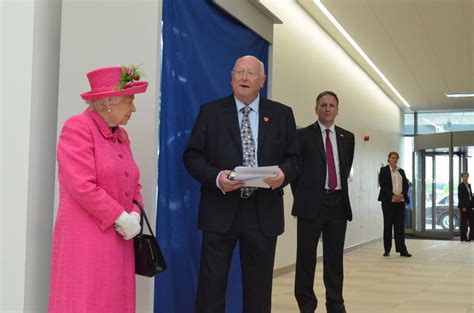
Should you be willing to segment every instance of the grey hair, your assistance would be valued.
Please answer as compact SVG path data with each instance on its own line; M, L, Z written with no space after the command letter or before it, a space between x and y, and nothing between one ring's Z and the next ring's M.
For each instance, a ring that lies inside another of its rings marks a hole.
M86 100L86 102L93 110L98 111L103 111L108 109L113 105L119 103L122 99L124 97L119 96L115 96L115 97L102 98L93 100Z

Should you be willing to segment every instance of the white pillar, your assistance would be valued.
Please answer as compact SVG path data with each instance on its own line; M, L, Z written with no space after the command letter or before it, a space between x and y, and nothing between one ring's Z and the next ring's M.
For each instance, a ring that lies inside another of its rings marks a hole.
M60 0L32 0L28 1L4 1L1 8L2 54L1 134L2 142L2 218L1 223L2 251L1 303L0 312L43 312L47 310L50 263L51 239L54 187L55 146L56 138L58 73L59 66Z

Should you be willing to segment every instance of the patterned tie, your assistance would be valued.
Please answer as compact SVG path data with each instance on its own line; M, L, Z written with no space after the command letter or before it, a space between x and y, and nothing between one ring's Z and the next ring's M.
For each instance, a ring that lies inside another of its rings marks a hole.
M326 157L328 172L328 188L334 191L337 186L337 180L335 163L332 144L330 140L330 129L326 129Z
M248 106L245 106L239 110L243 113L242 123L240 130L241 134L241 138L243 150L243 166L248 167L256 167L255 150L255 143L253 137L249 118L249 114L252 108ZM241 190L242 197L247 198L258 188L254 187L243 187Z

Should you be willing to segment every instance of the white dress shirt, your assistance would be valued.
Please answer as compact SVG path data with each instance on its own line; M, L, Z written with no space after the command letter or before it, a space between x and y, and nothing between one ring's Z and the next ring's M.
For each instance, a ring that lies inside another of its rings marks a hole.
M340 190L341 188L340 169L339 162L339 158L337 142L335 129L335 125L334 124L328 129L330 130L329 137L330 140L332 145L335 164L336 171L337 183L336 190ZM323 143L326 150L326 127L320 123L318 121L318 123L320 127L323 140ZM326 165L326 175L325 188L329 190L328 183L328 169Z
M258 138L259 116L259 101L260 97L258 93L256 98L253 102L248 105L253 109L249 111L249 120L255 145L255 162L258 167ZM239 124L239 129L241 125L243 117L243 112L239 111L246 105L243 103L234 96L235 102L236 102L236 106ZM225 193L221 187L219 183L219 178L222 172L221 170L216 178L216 186L221 190L224 195ZM234 169L229 169L232 170Z
M391 174L392 186L392 191L394 195L401 194L403 190L403 179L397 167L395 171L394 172L390 166L389 166Z

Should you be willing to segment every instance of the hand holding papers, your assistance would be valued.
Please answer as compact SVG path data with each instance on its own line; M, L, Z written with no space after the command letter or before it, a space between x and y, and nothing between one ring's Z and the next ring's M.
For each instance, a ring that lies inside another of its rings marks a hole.
M270 188L270 186L266 183L264 181L265 178L276 177L279 167L277 166L250 167L238 166L233 170L229 176L229 180L239 180L243 182L247 187Z

